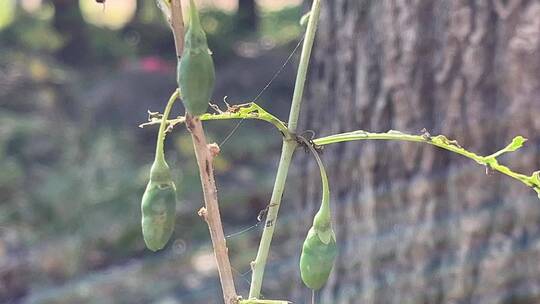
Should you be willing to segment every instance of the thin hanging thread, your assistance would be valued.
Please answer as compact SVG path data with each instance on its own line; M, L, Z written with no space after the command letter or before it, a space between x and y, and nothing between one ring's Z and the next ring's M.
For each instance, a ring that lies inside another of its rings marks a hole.
M219 145L219 147L222 147L232 136L241 125L245 118L242 118L229 133L225 138Z
M260 221L255 224L239 231L225 236L226 239L238 236L239 235L246 233L258 227L261 223Z
M301 39L300 39L295 47L277 72L275 72L273 76L269 82L266 85L259 93L254 99L253 102L256 102L269 87L282 72L294 55L301 45L304 39L303 35Z
M270 204L263 209L260 210L257 216L257 223L253 225L234 233L225 236L226 240L227 238L231 238L240 235L249 231L252 230L257 227L263 222L263 218L264 218L270 206Z
M243 273L240 273L238 270L231 266L231 268L235 273L236 277L238 277L247 284L248 287L251 286L251 282L247 279L244 277L248 274L252 272L252 270L249 270ZM261 291L260 296L260 298L263 299L265 298L263 293Z
M297 44L280 68L276 71L272 77L259 93L257 95L253 100L252 102L256 102L271 85L279 75L280 75L291 60L294 55L301 45L303 41L305 36L302 36L302 37L298 42ZM229 133L226 137L219 145L221 147L228 141L241 125L244 122L245 118L242 118L236 125Z
M238 270L231 266L231 269L235 272L236 276L237 277L238 277L247 284L248 288L249 287L251 283L244 277L245 275L246 274L250 272L248 270L248 272L243 274L238 271Z

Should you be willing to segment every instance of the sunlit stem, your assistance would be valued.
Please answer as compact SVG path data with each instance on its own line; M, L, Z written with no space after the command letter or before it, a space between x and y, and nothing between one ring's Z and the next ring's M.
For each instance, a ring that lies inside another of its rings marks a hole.
M321 0L314 0L312 5L310 18L307 28L297 75L291 108L289 116L288 127L289 133L284 136L283 146L275 182L269 206L264 228L256 258L252 265L253 270L249 298L259 298L267 259L275 227L288 172L292 157L297 146L296 138L292 138L291 134L295 134L302 100L309 62L312 50L320 12Z
M168 101L164 111L159 130L158 135L156 147L155 160L157 162L165 162L164 151L164 142L166 135L167 120L172 108L172 107L179 96L179 90L175 90Z
M473 160L482 165L518 180L528 186L533 188L536 192L540 194L540 182L536 179L534 174L530 176L515 172L506 166L499 164L493 155L500 155L501 153L497 152L489 156L484 156L478 155L459 146L456 142L448 139L442 135L435 136L406 134L398 131L391 131L384 133L373 133L360 130L357 131L333 135L313 140L314 144L319 145L326 145L336 143L363 140L387 140L413 142L425 143L431 145L456 153Z

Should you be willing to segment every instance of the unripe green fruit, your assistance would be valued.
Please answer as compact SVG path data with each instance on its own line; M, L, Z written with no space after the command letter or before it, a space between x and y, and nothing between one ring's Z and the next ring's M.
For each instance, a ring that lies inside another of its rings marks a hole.
M320 289L327 281L333 266L337 253L337 247L335 234L332 228L331 220L330 197L330 193L328 180L324 166L317 152L305 138L304 142L314 155L320 170L322 189L322 198L321 205L314 218L313 223L304 242L300 259L300 267L301 277L305 285L314 290Z
M208 45L206 35L201 25L199 16L193 0L191 0L190 13L190 21L188 30L185 36L185 43L183 53L178 63L177 78L179 87L184 105L188 113L195 116L202 115L207 111L215 82L215 72L214 65Z
M337 246L335 237L333 231L328 243L323 242L313 226L309 231L303 245L302 252L300 259L300 264L301 278L305 285L312 289L317 290L321 288L327 281L337 255Z
M172 180L169 167L163 160L156 160L152 167L150 175L150 180L143 195L141 207L142 215L142 230L145 243L148 249L155 251L162 249L167 243L171 236L174 229L175 219L175 213L177 197L175 184Z

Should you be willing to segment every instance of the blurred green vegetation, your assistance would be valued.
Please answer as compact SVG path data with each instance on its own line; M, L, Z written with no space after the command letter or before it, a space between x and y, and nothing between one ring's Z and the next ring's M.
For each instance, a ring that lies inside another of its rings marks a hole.
M178 303L174 299L189 299L194 303L208 303L220 298L215 272L197 269L197 260L206 257L209 251L207 227L195 214L201 204L200 187L189 136L180 129L168 137L167 153L180 193L176 231L173 240L163 253L153 254L145 250L140 231L140 198L146 184L153 151L155 128L141 130L135 127L148 108L160 110L174 84L174 46L170 32L153 1L139 1L135 17L117 29L85 23L76 1L57 1L51 0L30 11L15 1L0 1L0 140L0 279L0 303ZM273 179L272 160L281 138L270 127L245 121L250 125L239 129L228 142L216 164L226 233L234 232L253 224L259 210L264 208ZM218 67L228 65L242 59L237 50L244 42L263 46L262 51L275 51L280 61L301 32L298 23L301 7L291 7L280 11L260 12L259 28L251 34L240 31L236 13L207 8L204 12L203 20ZM255 230L230 242L230 251L236 254L232 264L247 267L255 249L252 242L257 235ZM209 137L219 143L235 125L230 122L209 124ZM263 73L253 73L261 84L267 82L277 67L270 63ZM240 96L255 96L262 84L254 87L231 89ZM288 94L288 87L280 87L279 96ZM244 144L246 138L250 138L251 145ZM273 108L280 107L274 100Z
M54 54L68 45L70 40L83 38L87 39L79 48L86 54L77 54L83 57L89 56L92 58L85 58L89 64L104 64L151 54L158 54L167 59L174 46L162 14L153 1L138 1L139 5L133 18L127 19L123 16L115 18L115 10L108 5L102 6L88 0L82 0L81 4L90 12L85 15L93 16L103 14L101 18L92 17L86 23L76 3L71 4L64 17L57 17L57 9L51 2L44 2L39 8L30 12L15 4L16 0L5 0L0 5L0 36L1 46L8 49L38 52L42 54ZM281 10L275 11L260 8L258 29L250 29L239 23L235 13L208 7L203 10L202 22L208 36L210 48L216 51L217 61L224 60L233 55L235 44L245 40L258 41L262 40L274 46L284 45L296 39L302 31L298 21L301 14L301 6L288 6ZM76 33L84 37L74 37Z

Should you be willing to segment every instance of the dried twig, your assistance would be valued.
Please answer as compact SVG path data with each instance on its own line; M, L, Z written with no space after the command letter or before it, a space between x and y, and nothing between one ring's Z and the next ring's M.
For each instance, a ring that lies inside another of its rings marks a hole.
M205 211L199 213L208 224L213 245L214 252L218 267L219 275L226 304L237 303L238 299L235 288L224 234L222 226L219 208L212 164L213 158L219 151L213 144L209 145L207 144L201 121L197 118L186 114L186 124L187 128L191 134L200 173L201 184L202 184L205 203Z
M204 217L209 227L212 242L224 298L226 304L233 304L238 302L238 297L235 289L231 267L222 226L213 171L213 156L217 153L215 148L211 150L207 144L205 135L201 121L197 118L186 115L186 125L191 134L198 164L203 191L206 211ZM175 38L176 54L179 59L183 51L183 44L184 30L181 0L171 0L171 26Z

